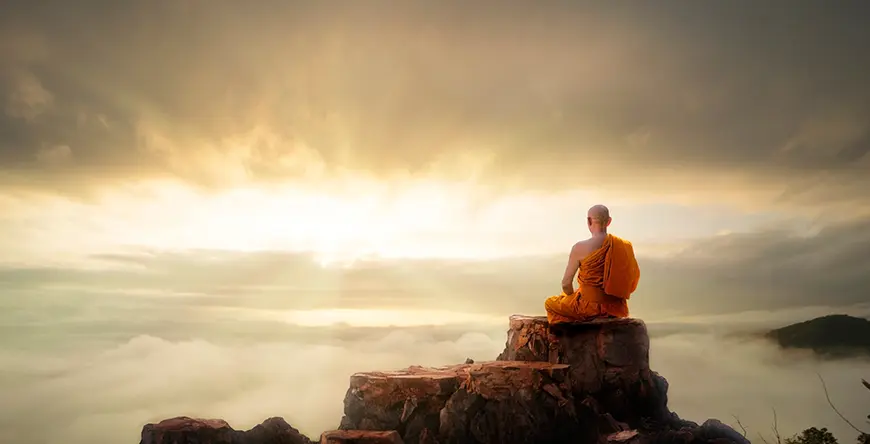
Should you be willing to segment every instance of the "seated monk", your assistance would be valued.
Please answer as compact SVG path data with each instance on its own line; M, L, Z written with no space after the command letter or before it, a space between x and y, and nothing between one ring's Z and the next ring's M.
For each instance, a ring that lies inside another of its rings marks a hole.
M562 295L549 297L544 303L549 323L586 321L601 317L615 317L620 318L629 316L627 301L638 285L640 273L631 243L606 232L612 220L606 207L602 205L595 205L587 212L587 223L591 238L578 242L572 247L566 269L562 281ZM579 288L575 291L572 284L576 272Z

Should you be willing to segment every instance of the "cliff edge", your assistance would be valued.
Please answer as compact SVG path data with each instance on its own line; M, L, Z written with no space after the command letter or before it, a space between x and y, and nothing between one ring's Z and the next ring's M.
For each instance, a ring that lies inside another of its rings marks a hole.
M320 444L514 444L604 443L649 444L662 443L711 444L750 443L743 436L717 420L709 420L701 425L680 419L667 405L668 382L649 368L649 338L644 322L637 319L606 319L550 327L544 317L510 316L510 325L504 351L493 361L429 368L414 366L402 370L361 372L352 375L344 401L344 413L337 430L323 432ZM234 431L225 421L179 417L143 427L140 444L307 444L312 442L280 418L272 418L249 431Z

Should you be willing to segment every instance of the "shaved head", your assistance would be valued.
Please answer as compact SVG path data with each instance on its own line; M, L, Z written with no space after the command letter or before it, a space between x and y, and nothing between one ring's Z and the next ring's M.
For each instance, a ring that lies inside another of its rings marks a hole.
M610 219L609 209L603 205L599 204L591 207L588 211L587 216L591 222L597 222L602 225L606 225Z

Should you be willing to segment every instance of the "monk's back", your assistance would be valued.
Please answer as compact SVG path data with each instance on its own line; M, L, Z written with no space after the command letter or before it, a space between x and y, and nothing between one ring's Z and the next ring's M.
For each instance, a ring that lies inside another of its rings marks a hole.
M575 246L577 253L575 259L581 262L590 254L602 247L607 236L606 232L601 234L596 234L585 240L577 242Z

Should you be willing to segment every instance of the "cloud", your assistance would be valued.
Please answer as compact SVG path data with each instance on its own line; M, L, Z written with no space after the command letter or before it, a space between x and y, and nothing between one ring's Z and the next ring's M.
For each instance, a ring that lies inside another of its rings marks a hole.
M108 295L135 292L199 295L199 303L215 306L252 306L260 308L298 310L335 308L438 309L502 315L518 312L541 312L543 298L558 293L565 258L561 254L480 260L416 259L362 259L352 264L323 265L317 254L258 251L244 253L210 250L168 252L140 250L95 255L73 267L66 265L8 266L0 270L0 286L13 290L100 291ZM829 226L815 233L801 234L785 230L721 235L688 242L681 251L667 255L640 256L642 279L637 293L631 298L632 313L641 317L659 317L671 314L709 314L813 306L844 306L868 302L870 223L866 220Z
M59 145L46 149L40 150L37 154L37 158L40 162L52 165L54 165L68 161L72 156L72 151L70 147L66 145Z
M201 339L170 340L148 335L141 335L101 348L89 348L78 355L61 353L50 359L44 355L3 353L4 382L17 382L2 388L16 401L4 404L1 418L4 441L53 442L62 437L71 442L115 442L134 439L143 424L179 414L225 417L237 428L249 428L270 416L283 415L309 435L337 427L348 379L353 372L368 369L395 368L416 364L439 365L450 362L462 362L469 356L489 356L503 338L494 339L480 332L470 332L440 343L402 330L393 330L370 341L314 342L283 339L230 344ZM52 427L44 427L43 415L51 411ZM284 337L287 331L272 329L273 338ZM418 352L425 347L425 357Z
M41 315L28 322L11 322L5 310L2 326L19 330L14 342L0 352L3 376L0 383L6 401L0 405L0 438L9 442L110 443L135 440L144 423L178 415L226 418L235 428L248 428L268 417L280 415L312 437L339 424L348 378L355 371L462 362L467 356L479 361L493 358L503 348L505 325L426 328L359 329L338 326L322 329L209 317L204 313L175 320L124 315L120 305L105 305L99 314L52 316L49 329ZM652 340L652 366L670 380L671 407L686 418L698 421L715 416L728 423L737 414L752 433L767 433L773 407L778 411L782 434L791 434L809 426L829 427L844 440L852 434L828 408L814 372L825 375L833 398L843 412L853 418L862 416L867 394L855 389L870 368L868 361L817 362L808 355L779 352L768 343L723 338L714 334L684 332Z
M14 76L12 90L9 94L5 109L8 116L23 119L29 121L35 119L49 108L53 104L54 97L51 92L45 89L39 80L32 73L20 73Z
M207 3L158 1L127 3L66 13L59 8L16 5L4 18L1 27L34 37L6 53L34 53L32 41L42 42L42 56L28 59L27 68L53 96L53 111L28 124L4 119L0 156L7 168L3 185L30 188L61 181L67 194L113 182L175 177L209 188L362 174L387 179L409 174L480 182L508 192L518 187L550 190L594 186L633 197L660 195L808 207L821 203L860 206L866 185L868 101L865 85L870 63L861 44L869 32L860 20L867 6L857 3L833 10L808 3L792 5L785 12L772 6L737 1L710 8L688 5L655 6L581 5L574 2L503 3L489 9L490 2L387 5L385 1L337 8L293 2L268 2L252 5L221 1ZM32 160L34 151L59 144L76 148L76 164L50 174ZM79 125L81 115L106 117L113 125Z

